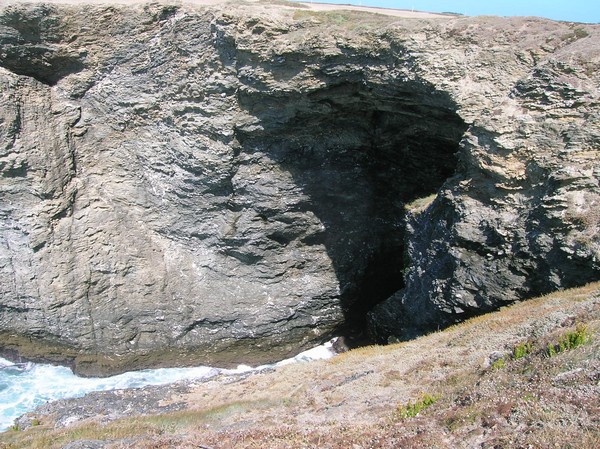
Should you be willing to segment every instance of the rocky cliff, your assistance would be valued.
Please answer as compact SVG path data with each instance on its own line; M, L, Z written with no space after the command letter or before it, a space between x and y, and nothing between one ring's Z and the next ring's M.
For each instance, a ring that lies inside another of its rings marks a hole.
M366 328L377 341L409 337L527 297L600 278L600 156L600 39L600 27L527 18L467 18L447 16L413 19L348 11L316 12L306 5L249 1L203 5L185 2L122 5L74 4L16 4L4 1L0 10L0 330L4 352L74 364L78 372L99 374L155 365L254 363L280 358L339 332L359 333ZM416 208L415 200L429 196L431 200Z

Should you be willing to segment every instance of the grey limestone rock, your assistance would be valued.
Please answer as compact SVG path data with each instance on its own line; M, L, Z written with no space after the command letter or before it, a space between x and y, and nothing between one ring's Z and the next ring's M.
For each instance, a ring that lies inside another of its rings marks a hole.
M599 27L535 19L463 18L407 19L349 12L338 15L256 2L208 6L158 2L133 5L7 4L0 11L0 325L4 353L71 364L82 374L105 374L133 368L166 365L260 363L284 357L338 333L368 327L378 341L402 338L553 289L578 285L600 277L599 213ZM406 204L433 193L435 200L421 212L407 211Z

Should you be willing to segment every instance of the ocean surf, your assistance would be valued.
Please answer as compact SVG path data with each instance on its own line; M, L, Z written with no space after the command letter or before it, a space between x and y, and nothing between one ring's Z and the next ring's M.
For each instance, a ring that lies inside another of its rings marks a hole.
M84 378L77 376L67 367L44 364L24 363L16 363L0 358L0 432L10 428L18 417L48 402L62 399L80 397L90 392L137 388L167 384L184 380L207 379L220 374L239 374L294 363L331 358L335 353L332 348L332 341L323 345L301 353L294 357L274 364L255 367L241 365L236 369L224 369L202 366L190 368L168 368L133 371L106 378Z

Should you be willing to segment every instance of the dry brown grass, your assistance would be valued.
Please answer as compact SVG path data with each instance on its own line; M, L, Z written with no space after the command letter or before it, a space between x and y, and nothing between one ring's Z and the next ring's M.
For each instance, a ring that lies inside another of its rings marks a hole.
M404 206L405 210L415 215L419 214L425 211L433 202L437 196L437 192L426 197L418 198L409 203Z
M135 448L150 449L206 447L216 448L469 448L473 447L492 448L597 448L600 437L600 282L575 290L560 292L506 308L415 340L385 347L375 346L354 350L327 361L293 365L243 378L225 377L194 385L190 392L168 399L187 403L187 411L157 416L135 416L113 420L103 417L68 428L53 429L51 416L37 416L43 425L19 432L9 432L0 436L0 448L61 448L70 441L99 440L107 442L106 448ZM549 357L544 349L580 324L585 324L591 338L587 344ZM426 393L438 399L413 417L397 413L399 409L418 400ZM490 366L495 352L505 359L504 366L496 368ZM526 342L531 346L517 358L513 350Z
M343 9L328 11L320 11L319 10L299 10L293 13L293 19L302 22L309 22L323 26L339 28L352 31L364 31L380 29L394 22L394 17L379 13L360 11L362 10L353 10Z

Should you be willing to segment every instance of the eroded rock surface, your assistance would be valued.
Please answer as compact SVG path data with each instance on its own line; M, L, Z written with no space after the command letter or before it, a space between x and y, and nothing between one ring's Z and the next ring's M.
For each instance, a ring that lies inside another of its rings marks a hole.
M599 27L534 19L465 18L407 19L349 12L318 13L302 8L249 2L200 7L187 4L85 5L9 5L0 10L0 327L4 351L74 364L78 372L100 374L144 366L260 362L282 358L342 330L357 333L366 326L378 341L405 337L542 293L600 278L599 213ZM433 193L438 195L424 211L406 211L405 205Z

